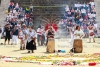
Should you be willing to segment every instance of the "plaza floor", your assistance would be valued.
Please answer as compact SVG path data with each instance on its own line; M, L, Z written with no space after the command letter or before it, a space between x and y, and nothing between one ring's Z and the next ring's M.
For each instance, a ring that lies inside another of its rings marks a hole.
M34 51L36 52L28 54L27 51L28 50L19 50L20 45L19 44L17 45L0 45L0 55L5 56L15 57L26 56L34 55L38 56L43 55L48 55L48 53L46 53L46 47L44 46L37 46L37 50ZM88 39L83 39L83 53L80 54L87 54L100 53L100 39L98 38L94 39L97 41L94 43L93 42L89 43L88 44ZM59 53L62 54L68 54L70 49L71 49L71 43L70 39L56 39L55 42L55 44L57 48L56 49L66 50L66 53ZM15 63L11 62L13 63L7 62L9 63L4 62L0 62L0 67L15 67L13 66L18 67L37 67L35 66L40 67L42 66L40 65L29 63ZM0 40L0 43L3 43L4 41L5 40ZM42 65L43 67L47 67L48 66L46 65ZM54 67L59 67L57 66L51 66ZM50 66L49 66L48 67L52 67Z

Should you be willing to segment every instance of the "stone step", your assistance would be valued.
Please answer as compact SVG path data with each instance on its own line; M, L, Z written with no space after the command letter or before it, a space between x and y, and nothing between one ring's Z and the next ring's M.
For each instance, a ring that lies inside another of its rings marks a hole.
M8 7L10 0L1 0L0 13L0 25L3 26L5 25L4 21L5 22L6 15L7 17L6 13L5 13L8 8Z

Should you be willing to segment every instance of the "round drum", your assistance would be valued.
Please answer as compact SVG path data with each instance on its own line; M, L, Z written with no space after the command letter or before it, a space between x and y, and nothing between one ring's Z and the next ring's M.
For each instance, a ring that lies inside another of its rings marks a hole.
M74 42L73 46L74 50L74 53L82 53L83 48L82 41L81 39L75 39Z
M54 38L48 38L47 51L47 52L52 53L54 53L55 49L55 43Z

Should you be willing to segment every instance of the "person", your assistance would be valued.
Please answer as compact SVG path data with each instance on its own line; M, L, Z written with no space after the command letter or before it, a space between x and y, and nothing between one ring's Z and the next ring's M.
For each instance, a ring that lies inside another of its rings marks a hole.
M31 3L30 8L31 12L33 12L33 5Z
M76 28L76 24L75 26L73 26L70 30L71 41L71 45L73 45L74 39L74 32Z
M40 44L41 38L41 32L42 34L41 29L41 25L39 28L38 26L37 33L37 38L38 46L41 46L41 42Z
M4 32L5 40L4 44L6 45L6 41L8 40L8 46L10 42L11 33L11 29L10 24L7 24L5 27Z
M45 45L45 30L43 26L41 28L41 44L42 46Z
M19 31L18 37L20 40L20 50L25 50L25 36L21 28Z
M88 27L89 35L89 44L91 41L91 37L93 40L93 42L95 42L94 35L94 27L91 23Z
M80 26L76 26L76 30L74 32L74 41L73 45L74 53L81 53L83 48L82 43L82 38L84 37L84 33L80 28Z
M13 44L17 45L18 43L18 31L17 26L14 26L14 28L12 32L12 46Z
M0 25L0 39L1 41L2 33L2 27Z
M22 31L25 36L24 42L25 44L24 43L25 46L25 50L26 48L27 39L28 27L24 24L22 24ZM24 46L23 45L23 47L24 47Z
M54 38L55 32L51 26L50 25L49 29L46 34L47 38L47 52L52 53L55 51L55 45Z
M36 51L36 31L31 27L30 26L27 34L27 41L26 48L28 51L28 53L32 52L33 54L35 49Z
M87 27L89 27L85 24L83 27L85 35L85 37L88 37L88 32Z

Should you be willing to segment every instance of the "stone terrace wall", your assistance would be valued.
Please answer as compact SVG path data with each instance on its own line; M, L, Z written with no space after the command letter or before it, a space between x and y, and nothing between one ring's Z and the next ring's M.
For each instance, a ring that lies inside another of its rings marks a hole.
M100 0L94 0L96 9L96 20L98 23L98 33L100 37Z

